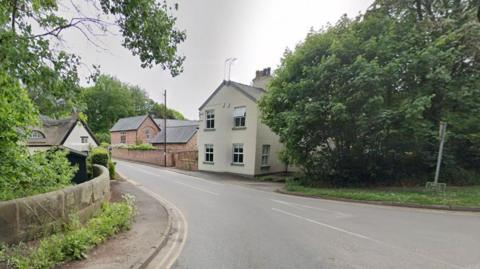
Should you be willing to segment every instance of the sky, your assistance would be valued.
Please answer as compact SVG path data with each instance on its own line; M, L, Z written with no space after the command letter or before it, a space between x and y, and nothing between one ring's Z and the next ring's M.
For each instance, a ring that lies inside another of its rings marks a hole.
M281 58L286 48L294 49L296 45L303 40L312 28L317 30L329 23L334 23L344 14L354 17L365 11L374 0L190 0L179 0L179 10L174 13L177 18L177 27L186 31L187 39L179 48L179 54L186 56L183 73L176 77L172 77L169 71L165 71L158 67L144 69L140 65L140 60L129 51L121 46L121 35L112 33L98 39L99 47L93 45L78 32L73 29L64 33L62 47L80 56L82 64L80 70L83 85L88 85L85 79L90 73L92 64L99 65L102 73L114 76L124 82L141 87L146 90L151 99L163 104L163 90L167 90L167 105L181 112L189 119L198 119L198 108L220 84L224 77L224 60L234 56L237 60L231 70L231 80L249 85L256 71L268 67L275 69L280 63ZM87 2L80 0L81 4Z

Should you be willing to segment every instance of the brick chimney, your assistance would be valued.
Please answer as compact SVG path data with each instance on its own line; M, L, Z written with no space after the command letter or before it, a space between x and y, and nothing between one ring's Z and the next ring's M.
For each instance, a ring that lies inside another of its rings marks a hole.
M266 87L268 83L271 79L272 78L271 73L271 68L269 67L262 70L260 70L256 71L256 75L255 77L252 81L252 86L260 88L267 90Z

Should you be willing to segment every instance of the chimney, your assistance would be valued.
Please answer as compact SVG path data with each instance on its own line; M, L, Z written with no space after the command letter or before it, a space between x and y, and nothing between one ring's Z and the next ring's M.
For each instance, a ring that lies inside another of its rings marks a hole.
M271 79L272 78L271 73L271 68L269 67L267 68L262 69L264 70L258 70L257 69L255 78L252 81L252 86L264 89L265 90L267 90L266 87L268 83Z

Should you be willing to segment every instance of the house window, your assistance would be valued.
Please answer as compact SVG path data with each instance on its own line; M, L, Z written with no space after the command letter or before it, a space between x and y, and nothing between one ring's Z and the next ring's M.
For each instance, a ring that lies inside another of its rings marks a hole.
M238 107L234 108L233 116L234 122L234 127L237 128L241 127L245 127L246 117L246 107Z
M121 132L120 141L122 144L126 144L126 132L124 131Z
M269 163L270 145L262 145L262 150L261 165L264 166L268 166L269 164Z
M39 131L34 130L34 132L33 130L30 136L31 139L43 139L46 137Z
M145 132L146 139L149 140L150 138L150 129L146 129Z
M205 147L205 162L212 163L213 163L214 159L214 153L213 144L206 144Z
M214 110L207 110L206 113L206 129L214 129L215 127L215 117Z
M84 144L88 143L88 136L81 136L81 143Z
M243 164L244 160L243 144L233 144L233 164Z

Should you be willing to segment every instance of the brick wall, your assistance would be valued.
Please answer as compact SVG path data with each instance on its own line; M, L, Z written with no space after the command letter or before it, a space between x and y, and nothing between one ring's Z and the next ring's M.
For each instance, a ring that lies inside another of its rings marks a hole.
M175 168L186 170L195 171L199 170L198 169L198 152L196 149L195 151L191 151L175 152L174 155Z
M137 132L134 130L130 131L125 131L126 141L125 145L126 144L135 144L136 142ZM122 143L121 142L121 140L122 132L111 132L111 144L113 145Z
M158 126L154 123L150 117L147 117L146 119L140 126L137 130L124 131L126 138L125 144L130 144L143 143L147 143L150 141L147 137L146 131L149 130L150 134L150 139L152 139L158 134L160 130ZM115 132L111 132L111 145L121 144L121 139L122 133L120 130Z
M140 126L137 131L137 138L140 143L147 143L152 139L159 133L159 129L157 125L152 120L149 116ZM146 131L149 130L150 134L150 138L147 138Z
M163 150L137 150L118 148L112 148L112 156L115 158L140 162L164 166L164 157ZM170 167L174 166L174 162L173 153L167 152L167 166Z

